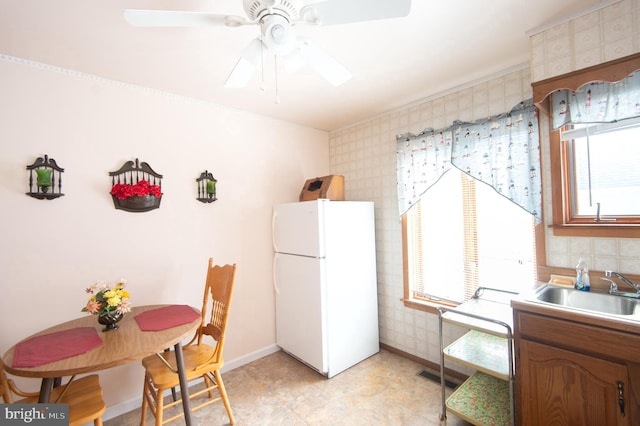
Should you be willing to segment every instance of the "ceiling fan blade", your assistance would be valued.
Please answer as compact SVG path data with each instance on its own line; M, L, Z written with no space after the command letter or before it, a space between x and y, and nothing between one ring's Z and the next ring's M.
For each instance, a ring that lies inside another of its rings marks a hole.
M411 0L326 0L310 5L311 9L315 9L315 17L305 17L306 20L312 21L316 20L319 25L333 25L376 20L404 17L409 14L411 7Z
M157 27L189 27L218 26L222 25L233 26L242 25L247 19L237 16L231 16L214 14L202 12L173 11L159 10L134 10L128 9L123 12L124 19L132 26Z
M282 58L285 71L289 74L293 74L303 68L305 64L305 60L301 53L299 47L287 55Z
M261 67L261 57L263 49L263 45L260 38L254 38L242 52L240 58L227 78L224 84L225 87L230 88L242 88L246 86L251 79L256 69Z
M299 52L312 69L322 76L326 80L331 84L335 86L339 86L352 78L351 73L344 67L318 47L314 46L308 39L301 39L299 45Z

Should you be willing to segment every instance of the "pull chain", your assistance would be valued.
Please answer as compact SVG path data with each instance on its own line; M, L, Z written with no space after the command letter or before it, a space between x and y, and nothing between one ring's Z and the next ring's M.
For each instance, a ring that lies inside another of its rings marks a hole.
M265 88L264 84L265 80L264 69L265 69L264 64L264 58L265 54L264 49L264 43L261 38L260 53L261 51L261 79L260 90L265 92Z
M278 75L278 56L274 54L275 74L275 104L279 104L280 102L279 96Z

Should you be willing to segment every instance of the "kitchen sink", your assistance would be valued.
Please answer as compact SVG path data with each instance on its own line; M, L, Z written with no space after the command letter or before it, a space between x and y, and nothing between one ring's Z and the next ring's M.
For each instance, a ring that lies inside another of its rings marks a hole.
M627 316L634 315L640 316L640 300L627 298L627 297L611 295L602 293L585 292L571 288L549 286L545 286L537 293L535 297L538 301L558 305L563 307L572 308L607 314Z

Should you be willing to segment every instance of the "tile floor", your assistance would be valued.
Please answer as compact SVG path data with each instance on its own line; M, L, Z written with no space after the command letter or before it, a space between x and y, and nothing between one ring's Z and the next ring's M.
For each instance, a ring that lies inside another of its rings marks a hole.
M445 424L439 421L441 397L439 384L418 375L424 368L419 364L384 350L329 380L282 352L278 352L226 373L223 376L237 425L364 425L416 425L425 426ZM221 402L193 413L193 425L228 425L229 421ZM140 410L138 409L105 422L104 426L129 426L138 425L140 420ZM446 424L451 426L461 426L469 424L449 414ZM153 424L153 416L148 412L146 424ZM185 424L181 419L170 423L176 425Z

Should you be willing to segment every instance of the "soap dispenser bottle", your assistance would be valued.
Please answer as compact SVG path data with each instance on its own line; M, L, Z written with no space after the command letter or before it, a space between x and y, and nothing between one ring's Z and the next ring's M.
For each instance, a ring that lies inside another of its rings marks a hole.
M584 291L590 291L590 282L588 270L588 265L586 261L582 258L580 258L576 267L576 281L574 287L579 290Z

